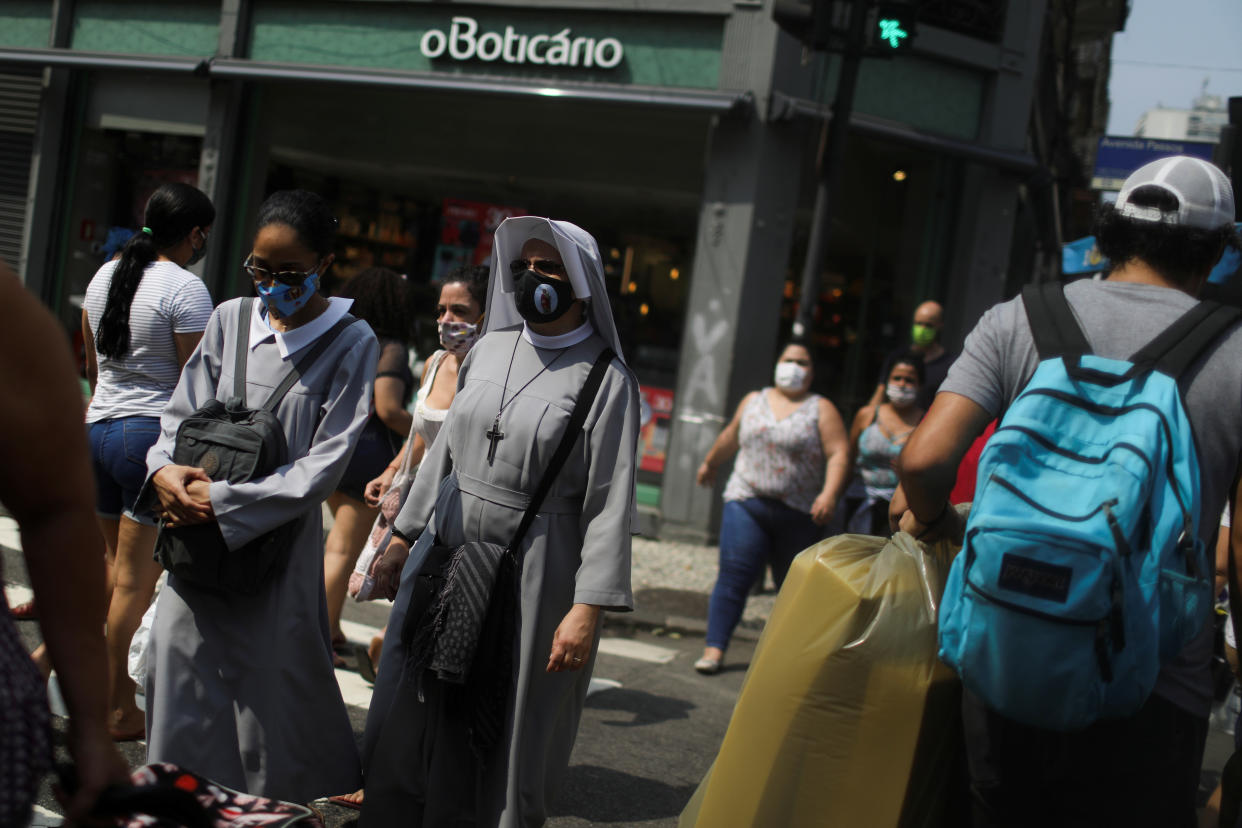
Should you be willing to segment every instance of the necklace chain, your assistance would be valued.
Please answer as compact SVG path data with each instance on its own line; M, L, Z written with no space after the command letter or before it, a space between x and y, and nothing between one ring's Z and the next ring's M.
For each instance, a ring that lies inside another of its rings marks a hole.
M492 425L485 435L489 441L488 460L489 465L494 461L497 445L499 441L504 439L504 434L500 429L500 419L506 407L512 403L527 387L559 360L562 355L569 350L570 346L562 349L529 380L522 386L506 401L505 396L508 389L510 376L518 345L521 340L521 334L515 340L514 346L506 372L505 380L501 395L501 401Z

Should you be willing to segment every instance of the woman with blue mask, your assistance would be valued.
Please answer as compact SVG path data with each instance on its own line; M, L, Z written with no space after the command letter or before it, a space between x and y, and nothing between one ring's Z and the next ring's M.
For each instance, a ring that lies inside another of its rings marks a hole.
M261 206L252 251L243 264L261 301L235 299L216 308L163 416L161 437L148 455L149 482L159 500L156 509L166 527L177 528L214 522L227 549L236 550L276 528L297 522L280 567L249 594L199 586L171 573L159 600L151 634L146 689L149 762L174 762L245 793L301 802L360 785L359 762L350 722L333 672L323 580L321 503L336 489L369 415L379 344L367 325L348 316L351 300L323 296L319 282L331 264L336 222L322 198L302 190L273 193ZM247 347L244 389L248 406L258 407L297 363L301 376L273 409L285 433L290 461L270 474L242 482L212 481L204 469L174 464L173 453L179 424L207 401L233 397L237 347ZM323 347L309 365L301 358Z

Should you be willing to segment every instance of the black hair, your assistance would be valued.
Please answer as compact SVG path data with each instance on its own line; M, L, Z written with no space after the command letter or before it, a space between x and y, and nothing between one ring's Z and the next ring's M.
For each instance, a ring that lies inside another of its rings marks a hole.
M925 365L923 358L912 351L906 351L899 354L889 361L885 373L885 384L891 375L894 368L899 365L910 365L914 370L920 386L926 382Z
M1219 259L1226 244L1238 245L1238 236L1231 223L1213 230L1191 228L1163 222L1138 220L1122 215L1113 204L1105 204L1097 211L1095 233L1099 250L1110 262L1110 269L1114 270L1133 260L1141 261L1179 287L1188 287L1208 274ZM1129 202L1137 206L1156 208L1162 212L1175 212L1179 207L1177 197L1160 186L1147 185L1136 188L1130 195Z
M96 353L109 358L119 358L128 353L130 346L129 316L132 302L147 267L155 261L160 252L176 246L196 227L208 228L215 219L215 210L209 198L197 188L181 182L163 184L150 196L144 209L143 230L135 234L122 248L119 261L112 273L106 303L95 338Z
M322 258L333 253L338 222L328 204L320 195L304 190L282 190L271 194L259 208L256 231L272 224L283 224L293 229L302 243Z
M449 272L443 280L442 285L457 283L465 285L471 297L479 306L481 312L485 312L489 282L489 269L486 265L458 266Z
M407 279L391 269L381 267L374 267L364 270L345 282L337 295L355 300L350 312L368 323L377 336L408 342L411 338L411 315L412 293Z

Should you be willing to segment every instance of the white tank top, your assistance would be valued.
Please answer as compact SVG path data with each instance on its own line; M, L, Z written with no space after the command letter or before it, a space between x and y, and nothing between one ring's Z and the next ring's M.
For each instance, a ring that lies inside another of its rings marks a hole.
M428 373L418 391L413 413L412 434L417 434L423 437L426 448L430 449L440 430L448 410L431 408L426 403L426 399L432 387L441 362L448 352L440 349L432 355Z

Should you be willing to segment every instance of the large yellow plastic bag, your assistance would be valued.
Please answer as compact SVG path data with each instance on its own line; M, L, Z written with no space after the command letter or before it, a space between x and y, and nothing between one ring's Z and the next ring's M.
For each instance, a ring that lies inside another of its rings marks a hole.
M681 815L679 828L741 828L930 826L940 822L958 740L957 677L937 659L936 616L945 576L956 548L946 543L929 548L902 532L890 539L842 534L802 551L793 563L755 653L717 758Z

